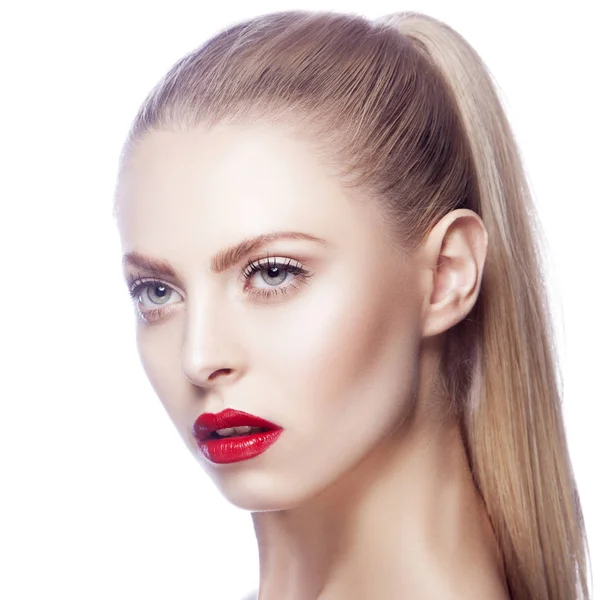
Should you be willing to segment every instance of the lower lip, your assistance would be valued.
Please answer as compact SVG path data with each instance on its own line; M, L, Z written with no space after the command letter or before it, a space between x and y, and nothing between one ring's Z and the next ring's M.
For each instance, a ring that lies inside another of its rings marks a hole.
M238 436L220 439L210 439L197 442L199 447L203 454L209 461L219 464L226 464L246 460L259 455L266 451L279 437L283 430L277 429L250 435Z

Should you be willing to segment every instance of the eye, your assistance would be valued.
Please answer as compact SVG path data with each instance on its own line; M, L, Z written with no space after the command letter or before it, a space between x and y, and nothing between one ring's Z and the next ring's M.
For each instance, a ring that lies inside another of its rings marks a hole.
M242 273L243 279L249 283L244 290L249 296L256 298L269 299L279 295L287 294L307 281L313 275L298 262L289 258L267 256L250 262L244 269ZM128 279L129 294L135 301L138 316L143 322L150 323L157 321L170 310L172 306L184 300L182 295L169 285L160 280L152 278L142 278L137 275L130 275Z
M129 293L136 302L136 307L141 318L146 321L150 321L161 315L167 310L169 306L182 300L181 295L170 286L159 280L148 278L139 278L131 277L128 281Z
M273 257L268 256L249 263L243 272L244 279L252 283L249 294L265 298L287 293L298 287L300 283L304 283L311 275L299 262L289 258Z
M266 282L269 285L278 285L284 282L287 277L291 272L279 266L270 266L264 270L258 271L261 275L262 280Z

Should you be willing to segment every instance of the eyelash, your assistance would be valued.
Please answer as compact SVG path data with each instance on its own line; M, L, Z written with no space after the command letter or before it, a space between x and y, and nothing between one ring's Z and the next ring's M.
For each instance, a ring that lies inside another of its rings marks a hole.
M273 268L277 268L295 276L292 282L280 287L275 286L271 289L257 288L250 293L253 297L267 300L280 295L289 294L291 288L297 289L301 283L305 283L313 274L308 272L299 262L291 259L275 258L268 256L250 261L242 271L244 281L250 280L256 273ZM134 299L139 298L141 292L150 287L159 285L171 289L169 285L160 280L149 277L140 277L140 275L130 275L127 281L130 296ZM146 321L155 321L168 311L170 304L161 308L139 311Z

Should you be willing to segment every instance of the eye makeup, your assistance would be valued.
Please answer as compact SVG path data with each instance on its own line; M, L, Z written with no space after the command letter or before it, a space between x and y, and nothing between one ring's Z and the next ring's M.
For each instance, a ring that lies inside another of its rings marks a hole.
M308 280L314 273L309 272L300 262L290 258L267 256L250 260L241 272L241 279L244 283L244 290L252 300L268 301L276 297L291 293ZM127 277L127 283L130 296L135 300L138 314L142 321L148 323L157 322L177 302L161 305L163 299L167 302L174 293L181 296L175 289L168 284L158 279L150 277L142 277L138 274L132 274ZM159 308L149 308L149 306L159 306ZM157 297L152 300L152 295Z

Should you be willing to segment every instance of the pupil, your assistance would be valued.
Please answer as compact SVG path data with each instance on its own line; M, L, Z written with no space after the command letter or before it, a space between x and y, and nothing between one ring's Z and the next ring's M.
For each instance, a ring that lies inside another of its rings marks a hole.
M163 303L162 301L168 299L170 290L167 286L160 284L162 285L155 285L148 288L148 296L150 300L156 303Z
M269 266L264 269L261 274L264 281L271 286L280 284L285 280L287 275L287 271L277 266Z

